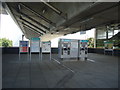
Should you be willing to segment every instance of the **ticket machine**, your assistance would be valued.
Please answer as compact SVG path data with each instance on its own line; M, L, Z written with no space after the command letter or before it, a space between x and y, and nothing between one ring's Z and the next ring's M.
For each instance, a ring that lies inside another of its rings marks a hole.
M71 43L70 52L70 58L76 58L77 60L78 56L78 40L76 39L71 39Z
M59 53L59 58L78 58L78 40L74 39L61 39L60 38L58 47L59 51L58 50Z
M58 45L58 50L59 48L58 54L59 52L59 58L70 58L70 54L71 40L69 39L60 39Z
M88 52L88 40L79 40L79 48L78 46L79 51L79 55L78 59L83 60L87 60Z

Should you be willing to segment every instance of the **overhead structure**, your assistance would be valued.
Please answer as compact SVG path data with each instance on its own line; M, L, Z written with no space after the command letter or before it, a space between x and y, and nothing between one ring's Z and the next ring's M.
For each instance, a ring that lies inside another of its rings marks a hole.
M66 14L54 7L48 3L44 1L43 2L43 3L55 12L59 15L65 19L67 19L67 14Z
M16 23L21 29L26 37L29 39L33 37L40 37L41 39L41 41L48 41L54 38L65 35L70 34L72 34L79 31L84 31L88 30L92 28L98 27L102 25L107 25L117 23L119 23L118 18L118 11L119 3L117 2L45 2L42 0L42 2L8 2L2 3L2 5L12 17L15 21Z

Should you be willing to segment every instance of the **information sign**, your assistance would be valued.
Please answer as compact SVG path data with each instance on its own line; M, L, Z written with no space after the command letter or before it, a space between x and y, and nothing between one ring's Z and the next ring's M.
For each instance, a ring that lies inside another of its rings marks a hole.
M42 52L44 53L47 52L45 53L50 53L51 51L51 42L42 42Z
M27 41L20 41L19 46L19 51L20 53L24 52L28 52L28 50L29 42Z
M40 38L31 38L30 44L31 42L30 49L31 47L31 52L40 52Z

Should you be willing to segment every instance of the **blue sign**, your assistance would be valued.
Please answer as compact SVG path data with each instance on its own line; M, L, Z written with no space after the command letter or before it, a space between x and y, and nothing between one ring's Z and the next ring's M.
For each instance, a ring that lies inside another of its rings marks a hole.
M28 47L28 41L20 41L20 46L24 47Z
M63 39L62 41L68 42L72 41L69 39Z
M40 38L36 37L32 38L30 39L32 40L40 40Z
M88 42L88 40L80 40L80 42Z

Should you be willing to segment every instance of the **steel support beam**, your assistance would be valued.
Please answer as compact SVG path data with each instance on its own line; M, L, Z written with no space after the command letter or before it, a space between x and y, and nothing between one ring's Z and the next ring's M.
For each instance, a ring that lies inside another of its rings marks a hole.
M55 26L57 25L42 15L38 13L26 5L22 3L19 3L19 5L23 6L25 8L36 15L37 16L39 17L48 23L54 26Z
M44 28L48 31L50 31L50 28L49 28L42 24L37 21L29 16L21 12L17 12L19 13L24 17L25 17L37 24Z
M67 20L67 14L64 13L55 7L48 3L44 1L42 1L43 3L51 9L56 13L62 17L63 18Z
M43 33L39 32L35 29L31 27L23 22L22 21L23 27L25 27L31 30L32 31L33 31L41 35L43 35Z
M45 31L31 23L21 17L20 16L20 20L24 21L25 22L34 27L41 31L41 32L46 33L46 31Z

